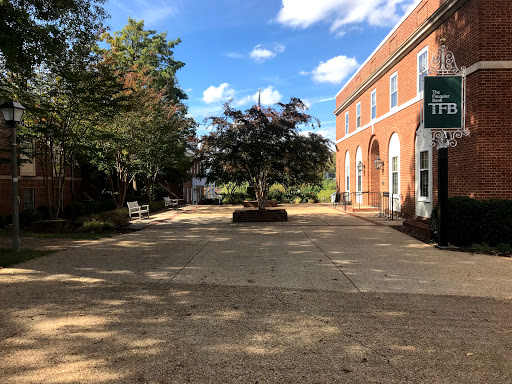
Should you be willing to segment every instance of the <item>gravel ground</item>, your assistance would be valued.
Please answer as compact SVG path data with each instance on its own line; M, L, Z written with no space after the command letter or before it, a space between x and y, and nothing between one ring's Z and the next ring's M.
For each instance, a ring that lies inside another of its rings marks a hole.
M230 223L230 209L219 207L186 208L134 224L143 230L107 239L62 245L65 250L0 271L0 383L398 383L512 383L512 305L512 266L510 259L456 252L442 252L383 225L379 225L321 206L287 206L290 222L277 224L237 225Z

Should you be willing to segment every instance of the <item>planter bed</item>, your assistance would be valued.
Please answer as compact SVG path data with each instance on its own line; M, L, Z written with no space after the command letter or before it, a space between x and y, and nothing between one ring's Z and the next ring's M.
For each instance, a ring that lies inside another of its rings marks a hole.
M233 222L280 222L287 221L287 213L285 209L274 209L270 210L235 210L233 213Z

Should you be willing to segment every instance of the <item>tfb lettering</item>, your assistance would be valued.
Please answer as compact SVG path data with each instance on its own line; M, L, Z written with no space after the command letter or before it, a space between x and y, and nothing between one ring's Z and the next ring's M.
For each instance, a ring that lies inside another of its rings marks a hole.
M443 111L450 115L457 114L458 112L457 104L455 103L430 103L427 105L432 106L432 113L433 115L440 114L440 115L444 114Z

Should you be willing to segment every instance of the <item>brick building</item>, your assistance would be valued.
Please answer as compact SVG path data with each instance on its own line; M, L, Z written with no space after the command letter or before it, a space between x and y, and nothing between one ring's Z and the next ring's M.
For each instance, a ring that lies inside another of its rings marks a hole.
M18 176L19 210L31 208L36 208L40 206L48 206L46 189L43 176L43 170L41 164L34 158L25 158L19 155L18 168ZM12 189L11 166L10 162L0 163L0 216L9 216L12 212ZM81 200L82 186L81 171L77 166L72 170L70 166L65 169L66 175L63 193L63 207L75 200ZM4 150L0 155L5 160L10 161L10 129L4 124L2 116L0 119L0 148Z
M428 217L437 200L437 150L429 145L430 141L418 132L422 129L423 79L434 55L439 51L441 38L446 38L447 48L452 51L459 67L466 67L466 128L470 130L470 135L459 140L457 146L449 149L449 195L479 198L512 198L512 2L508 0L418 0L339 92L336 97L336 111L337 177L339 191L359 199L371 194L394 193L393 209L406 217ZM385 164L378 170L374 164L378 157Z

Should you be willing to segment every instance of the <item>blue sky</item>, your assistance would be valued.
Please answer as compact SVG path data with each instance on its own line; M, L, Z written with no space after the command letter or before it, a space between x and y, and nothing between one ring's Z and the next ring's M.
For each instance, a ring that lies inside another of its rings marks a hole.
M309 113L321 120L321 128L315 130L330 139L335 140L335 95L415 1L411 0L154 0L110 0L105 7L111 17L106 23L112 32L121 30L129 17L145 20L145 28L168 33L169 41L179 37L182 41L175 49L175 59L185 62L186 66L177 73L179 84L187 93L189 112L200 124L206 116L220 115L224 101L231 99L234 107L244 110L256 104L258 89L262 89L262 104L267 106L279 101L288 102L291 97L302 98L310 107ZM199 135L204 134L206 127L202 126L197 130Z

